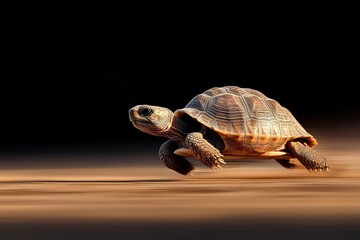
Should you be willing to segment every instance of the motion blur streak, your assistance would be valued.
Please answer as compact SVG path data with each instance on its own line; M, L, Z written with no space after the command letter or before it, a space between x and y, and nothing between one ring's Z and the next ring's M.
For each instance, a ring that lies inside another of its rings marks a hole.
M269 237L298 239L313 238L313 234L329 239L360 239L360 136L353 131L328 132L315 127L309 130L318 137L319 144L316 149L329 158L332 169L331 175L310 173L303 168L289 170L270 160L248 160L230 161L223 169L211 170L192 160L195 166L194 176L188 177L180 175L162 165L157 156L157 145L150 145L142 152L121 151L116 153L52 155L17 157L24 158L13 161L14 156L2 156L0 175L0 239L49 239L50 234L52 239L107 239L121 235L122 239L181 239L204 236L208 239L217 239L224 236L228 239L239 239L239 237Z

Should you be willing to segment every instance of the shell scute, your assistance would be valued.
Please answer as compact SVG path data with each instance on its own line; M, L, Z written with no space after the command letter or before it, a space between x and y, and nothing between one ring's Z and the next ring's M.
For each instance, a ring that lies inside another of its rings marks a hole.
M271 119L273 116L273 114L268 107L264 99L259 97L260 96L253 95L249 95L251 96L243 96L244 101L245 99L247 109L250 117L258 119Z

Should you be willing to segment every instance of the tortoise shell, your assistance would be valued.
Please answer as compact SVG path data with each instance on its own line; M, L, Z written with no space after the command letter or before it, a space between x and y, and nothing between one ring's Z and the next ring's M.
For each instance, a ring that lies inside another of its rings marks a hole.
M256 90L248 88L242 88L235 86L227 86L223 87L214 87L196 96L183 108L175 111L175 116L182 118L185 114L208 128L213 130L221 137L225 144L225 149L221 150L223 154L234 155L242 155L253 154L285 149L285 144L289 141L295 139L299 139L306 143L308 146L313 147L317 145L316 139L305 130L288 109L280 105L276 100L269 98L262 93Z

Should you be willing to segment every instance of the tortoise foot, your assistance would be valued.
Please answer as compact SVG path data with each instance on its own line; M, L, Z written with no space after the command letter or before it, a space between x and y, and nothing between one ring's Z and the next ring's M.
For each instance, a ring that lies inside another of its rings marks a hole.
M202 164L206 166L211 169L220 169L222 168L220 164L226 164L226 162L221 158L224 156L220 155L218 156L211 157L209 158L201 159Z
M192 175L191 173L194 169L193 165L183 157L181 156L176 155L172 152L179 146L176 142L169 140L162 144L159 150L159 156L160 158L164 163L166 167L175 171L180 174L188 176Z
M294 141L287 143L287 145L290 151L299 161L303 166L311 172L330 172L330 167L327 159L319 153L311 148L302 144L302 143Z

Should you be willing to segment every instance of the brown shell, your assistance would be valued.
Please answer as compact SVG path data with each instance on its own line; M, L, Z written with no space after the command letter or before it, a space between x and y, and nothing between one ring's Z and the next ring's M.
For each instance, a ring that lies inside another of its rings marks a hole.
M232 154L242 154L261 153L285 148L286 142L293 139L303 139L311 148L317 145L316 139L305 130L295 118L289 110L280 105L277 101L267 97L262 93L256 90L248 88L242 88L235 86L228 86L224 87L214 87L194 97L185 107L176 111L175 115L180 117L185 113L202 124L218 133L224 141L226 146L223 153Z

